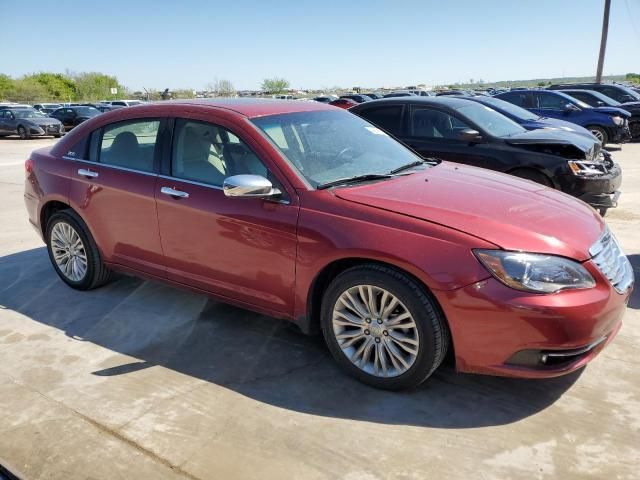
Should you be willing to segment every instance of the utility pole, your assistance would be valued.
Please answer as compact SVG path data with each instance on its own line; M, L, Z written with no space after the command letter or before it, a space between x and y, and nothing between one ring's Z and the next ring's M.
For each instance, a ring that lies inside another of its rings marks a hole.
M609 14L610 10L611 0L605 0L603 23L602 29L601 42L598 61L596 79L596 83L602 83L602 76L606 46L608 33L609 19Z

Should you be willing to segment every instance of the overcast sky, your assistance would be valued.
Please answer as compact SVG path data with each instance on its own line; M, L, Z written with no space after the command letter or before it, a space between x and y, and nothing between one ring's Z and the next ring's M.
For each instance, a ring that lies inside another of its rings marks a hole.
M0 72L15 76L41 71L98 71L115 75L128 88L203 88L217 77L231 80L237 89L257 89L264 77L283 76L296 88L371 86L404 86L417 83L442 84L482 79L488 81L588 75L595 74L604 0L553 0L359 1L278 1L112 0L104 2L59 0L35 3L25 9L25 3L0 0L2 14ZM605 74L621 74L640 71L640 0L613 0Z

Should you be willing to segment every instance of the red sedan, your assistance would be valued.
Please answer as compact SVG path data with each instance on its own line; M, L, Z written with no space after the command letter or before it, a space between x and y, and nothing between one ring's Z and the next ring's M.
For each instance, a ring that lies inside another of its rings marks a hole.
M329 105L335 106L344 109L348 109L358 104L357 102L351 99L347 98L340 98L328 103L330 104Z
M322 332L334 357L344 370L372 386L393 389L415 386L430 376L450 352L459 371L526 377L551 377L571 372L593 359L616 335L634 282L631 266L599 215L582 201L530 182L483 169L422 159L377 128L355 115L315 102L221 100L214 102L200 100L158 103L110 112L86 121L50 149L37 149L26 163L25 200L31 222L46 243L52 264L61 279L73 288L85 290L103 285L115 269L191 288L248 309L293 321L306 333Z

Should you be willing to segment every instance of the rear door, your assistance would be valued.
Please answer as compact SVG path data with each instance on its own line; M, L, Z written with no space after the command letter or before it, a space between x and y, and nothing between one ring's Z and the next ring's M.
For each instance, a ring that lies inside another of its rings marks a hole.
M65 157L73 163L70 199L72 207L78 211L88 225L100 249L105 261L127 267L159 277L165 276L164 259L160 242L154 193L161 152L158 141L166 120L158 118L143 118L109 124L93 132L87 142L86 147L77 149L74 155Z
M155 190L162 244L166 260L168 279L191 285L266 311L289 314L293 312L297 237L296 230L298 214L297 198L293 190L287 191L275 172L268 168L258 152L257 144L239 130L231 131L232 125L223 120L208 116L206 121L194 119L176 119L167 174L160 177ZM275 201L256 198L234 198L225 196L222 187L225 178L237 174L254 174L266 177L285 194L281 200Z

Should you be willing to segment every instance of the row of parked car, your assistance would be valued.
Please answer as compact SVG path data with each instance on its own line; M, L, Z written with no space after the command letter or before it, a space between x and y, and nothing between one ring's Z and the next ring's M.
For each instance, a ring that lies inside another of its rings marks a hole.
M545 89L532 89L516 88L509 91L503 90L493 90L485 92L477 92L465 90L451 90L436 92L415 91L411 90L393 92L383 95L376 93L350 94L335 98L327 96L316 97L315 100L343 108L350 108L358 104L382 98L424 96L447 96L484 97L493 96L527 110L538 117L559 119L586 128L604 145L611 143L622 143L632 139L640 139L640 93L632 88L622 84L607 84L587 83L585 84L571 84L553 85ZM530 115L528 121L534 120Z
M0 136L18 135L22 139L27 139L36 136L53 136L58 138L81 123L102 113L120 108L141 104L143 102L136 100L118 100L109 102L91 103L70 103L65 105L52 103L41 103L32 105L14 104L0 104Z

